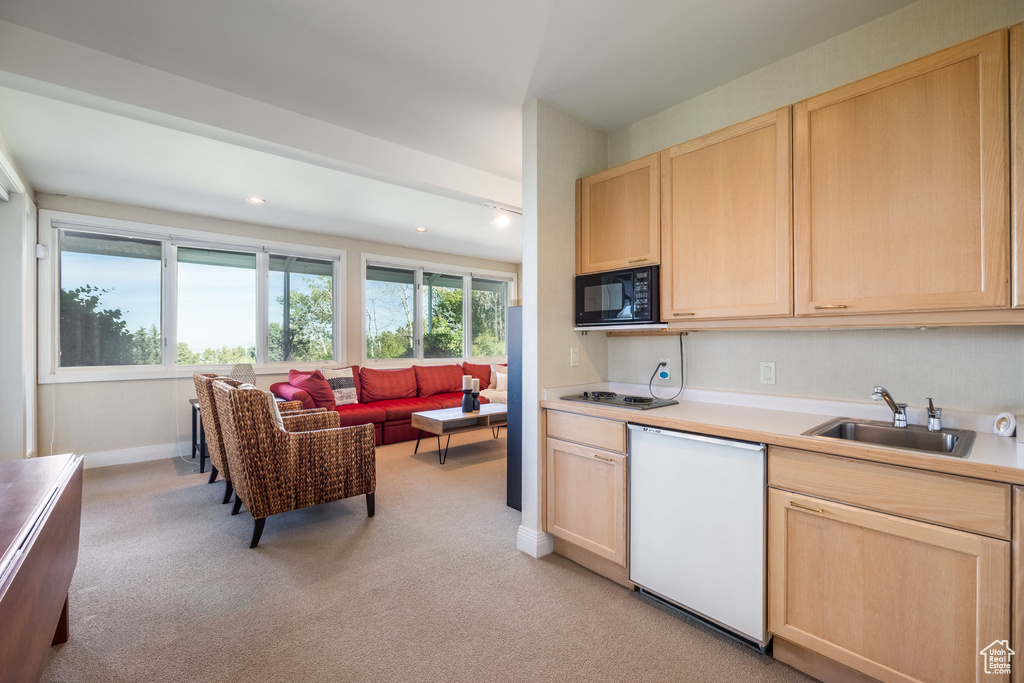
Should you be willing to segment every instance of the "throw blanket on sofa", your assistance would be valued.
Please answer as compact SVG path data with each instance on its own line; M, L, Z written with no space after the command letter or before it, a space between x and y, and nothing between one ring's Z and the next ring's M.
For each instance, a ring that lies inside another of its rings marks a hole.
M507 404L508 400L508 391L498 391L495 389L484 389L480 391L480 395L492 403L498 403Z

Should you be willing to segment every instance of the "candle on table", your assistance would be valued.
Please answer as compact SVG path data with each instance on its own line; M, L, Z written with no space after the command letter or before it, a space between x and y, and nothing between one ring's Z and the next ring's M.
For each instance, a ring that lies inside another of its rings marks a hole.
M463 375L463 390L472 390L473 384L472 385L473 379L471 375Z
M480 388L480 380L476 378L472 378L472 391L475 392L479 392Z

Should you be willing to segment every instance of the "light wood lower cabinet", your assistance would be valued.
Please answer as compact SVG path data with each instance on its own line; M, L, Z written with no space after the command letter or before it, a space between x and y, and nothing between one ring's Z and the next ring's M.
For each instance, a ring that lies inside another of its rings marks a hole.
M893 516L777 489L769 489L769 629L774 634L882 681L1009 681L1009 676L986 674L980 651L992 643L1010 638L1010 542Z
M1013 677L1013 683L1024 683L1024 652L1024 486L1015 486L1013 490L1015 517L1013 539L1013 595L1012 612L1013 616L1011 648L1017 653L1012 667Z
M546 509L545 530L555 536L625 568L627 560L626 523L626 455L548 437L546 452Z

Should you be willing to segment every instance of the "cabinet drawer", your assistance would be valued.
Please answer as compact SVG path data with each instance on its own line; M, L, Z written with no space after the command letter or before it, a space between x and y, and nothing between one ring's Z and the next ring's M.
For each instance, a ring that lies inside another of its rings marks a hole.
M622 453L626 453L626 427L624 422L620 421L549 410L547 414L547 436Z
M769 451L768 466L769 486L848 503L857 506L1008 540L1011 533L1011 487L1005 484L841 457L819 454L773 446Z

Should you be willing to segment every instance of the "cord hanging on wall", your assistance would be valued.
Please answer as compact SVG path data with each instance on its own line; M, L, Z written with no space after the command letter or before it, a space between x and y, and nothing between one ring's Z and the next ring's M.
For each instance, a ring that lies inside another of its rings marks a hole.
M683 351L683 337L685 333L679 333L680 382L680 386L677 392L671 397L665 398L656 396L653 391L653 382L659 371L665 364L664 362L659 362L651 376L649 383L649 392L652 397L664 400L671 400L676 398L681 395L685 382L684 356Z

